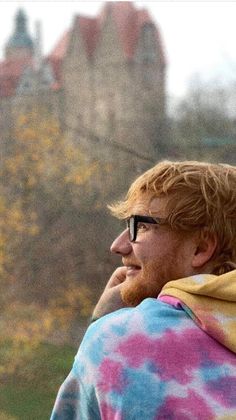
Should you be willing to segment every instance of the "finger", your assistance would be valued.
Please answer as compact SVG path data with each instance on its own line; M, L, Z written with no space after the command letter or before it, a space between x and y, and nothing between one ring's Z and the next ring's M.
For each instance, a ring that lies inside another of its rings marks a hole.
M118 285L124 282L126 278L127 268L128 267L118 267L114 272L111 277L108 283L109 287Z

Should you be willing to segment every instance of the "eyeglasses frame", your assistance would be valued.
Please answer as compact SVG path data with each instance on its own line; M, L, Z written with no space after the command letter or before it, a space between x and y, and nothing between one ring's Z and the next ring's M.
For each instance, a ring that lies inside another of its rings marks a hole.
M137 237L137 231L138 223L140 222L154 224L159 224L157 225L165 224L167 223L166 219L158 217L154 217L143 215L131 215L130 217L126 219L127 227L129 230L129 231L130 242L135 242Z

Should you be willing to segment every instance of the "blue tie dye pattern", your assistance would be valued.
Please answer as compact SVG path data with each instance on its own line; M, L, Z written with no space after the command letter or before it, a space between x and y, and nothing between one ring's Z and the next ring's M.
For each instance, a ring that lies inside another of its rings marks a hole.
M51 420L162 420L166 419L181 420L212 420L224 418L236 418L236 359L234 354L200 329L186 311L156 299L145 299L137 308L127 308L106 316L92 324L86 333L74 362L72 372L64 382L62 394L59 392L52 415ZM76 387L75 393L72 387Z

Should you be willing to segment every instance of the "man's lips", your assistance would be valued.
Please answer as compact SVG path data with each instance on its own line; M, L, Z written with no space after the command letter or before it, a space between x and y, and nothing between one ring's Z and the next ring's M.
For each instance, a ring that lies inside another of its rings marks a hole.
M134 261L134 260L127 258L122 258L122 262L124 266L125 266L127 270L126 275L129 276L135 275L141 270L141 266Z
M127 269L127 275L130 276L128 275L133 275L137 274L137 273L141 268L140 266L134 265L126 265Z

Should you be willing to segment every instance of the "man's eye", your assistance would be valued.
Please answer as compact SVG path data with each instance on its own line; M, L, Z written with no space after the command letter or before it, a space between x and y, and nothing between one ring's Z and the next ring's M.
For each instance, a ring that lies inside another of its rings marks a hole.
M140 222L139 222L137 227L138 231L142 231L147 230L147 224Z

